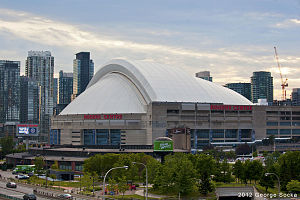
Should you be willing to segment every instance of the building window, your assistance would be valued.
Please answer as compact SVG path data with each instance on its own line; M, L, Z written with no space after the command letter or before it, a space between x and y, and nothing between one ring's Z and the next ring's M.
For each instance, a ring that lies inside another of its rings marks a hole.
M252 130L250 129L241 129L241 138L251 138Z
M59 168L62 170L68 170L68 171L72 170L72 168L71 163L67 162L60 162L59 164Z
M198 129L194 130L195 129L191 130L191 135L195 135L195 139L196 137L199 138L209 138L209 129Z
M179 112L179 110L175 109L174 110L168 109L167 112L169 114L178 114Z
M236 138L237 136L237 131L239 130L235 129L226 129L225 132L225 138Z
M267 115L278 115L278 112L276 111L267 111Z
M280 129L280 135L290 135L291 133L291 129Z
M81 165L76 165L75 167L75 171L83 171L83 166Z
M50 139L49 137L50 141L50 144L56 145L61 143L60 142L61 130L59 129L52 129L50 132Z
M300 112L292 112L292 115L300 115Z
M267 129L266 132L267 135L277 135L278 133L278 129Z
M300 122L292 122L292 126L300 126Z
M289 122L280 122L280 126L291 126L291 123Z
M95 130L91 129L84 129L84 145L95 145Z
M119 145L121 142L121 130L119 129L111 129L110 138L111 136L110 140L111 138L111 145Z
M300 134L300 129L292 129L292 134Z
M106 145L108 144L109 134L109 130L107 129L97 129L96 132L96 144L99 145Z
M278 122L267 122L267 126L278 126Z
M222 129L212 129L212 137L215 138L224 138L224 130Z

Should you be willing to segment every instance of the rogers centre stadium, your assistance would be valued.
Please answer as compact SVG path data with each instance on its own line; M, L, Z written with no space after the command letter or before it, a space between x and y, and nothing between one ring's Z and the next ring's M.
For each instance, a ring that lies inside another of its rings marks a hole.
M257 151L273 151L275 147L277 151L300 150L300 143L283 142L293 139L300 139L300 106L270 106L254 105L243 96L229 89L219 85L190 75L178 68L144 61L135 62L118 59L111 61L100 67L90 82L85 91L69 104L59 115L52 117L51 122L51 130L49 138L50 148L31 148L28 152L11 154L6 157L8 163L14 164L23 163L31 164L37 155L43 155L49 165L56 160L62 169L81 170L83 161L88 157L100 153L136 153L141 152L158 157L166 152L192 152L200 150L209 145L213 145L219 148L232 148L239 144L249 144L258 143L271 135L275 137L276 145L265 146Z
M125 148L142 149L152 148L153 143L157 138L166 136L172 138L174 142L174 148L183 150L198 149L209 144L218 145L233 145L265 138L271 135L281 137L300 135L299 129L291 130L297 126L291 126L285 135L277 130L280 123L280 109L283 109L284 115L292 115L291 107L265 106L255 106L246 98L230 89L202 79L191 76L184 71L176 67L141 61L137 62L116 59L105 64L97 71L84 92L68 105L59 115L52 118L52 130L50 136L50 143L60 145L80 145L89 146L94 145L121 146ZM273 123L274 127L266 125L269 118Z

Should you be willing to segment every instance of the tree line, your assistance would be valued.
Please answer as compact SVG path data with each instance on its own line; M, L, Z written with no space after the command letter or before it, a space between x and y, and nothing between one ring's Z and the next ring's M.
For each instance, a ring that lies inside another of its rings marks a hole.
M273 188L276 182L276 177L270 176L265 176L265 173L275 173L279 175L281 182L281 189L285 191L289 191L288 185L292 180L296 181L300 181L300 152L288 152L279 156L277 153L268 155L265 161L265 165L259 160L252 161L248 160L244 162L238 161L231 165L228 162L226 158L222 160L206 153L194 154L188 154L178 153L167 155L163 164L152 157L144 154L114 154L96 155L87 159L84 164L84 172L103 178L106 172L112 167L129 166L128 170L123 169L113 170L108 177L116 182L120 181L124 183L124 180L141 181L145 181L145 168L141 165L133 164L133 162L140 162L147 165L148 171L148 181L153 184L153 189L165 193L174 193L179 192L184 195L197 191L205 195L213 191L215 187L215 182L220 182L229 183L234 181L245 184L250 183L260 184L266 188Z

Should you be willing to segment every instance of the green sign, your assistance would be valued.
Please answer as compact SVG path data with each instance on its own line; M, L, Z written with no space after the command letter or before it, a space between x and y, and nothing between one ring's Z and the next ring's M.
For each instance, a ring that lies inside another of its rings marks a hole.
M154 151L173 151L173 141L154 141Z

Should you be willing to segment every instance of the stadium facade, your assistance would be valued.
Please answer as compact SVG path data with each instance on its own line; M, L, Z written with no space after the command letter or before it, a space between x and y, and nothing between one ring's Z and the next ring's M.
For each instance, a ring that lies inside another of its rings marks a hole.
M132 146L136 148L148 148L156 138L166 136L171 137L174 141L174 148L183 149L198 149L209 144L222 145L230 144L231 145L263 139L271 135L278 137L300 136L300 129L297 129L299 114L300 109L296 107L255 106L247 99L234 91L211 82L190 76L179 68L146 62L130 62L123 60L112 60L101 67L96 73L85 91L65 108L59 115L52 118L52 131L50 135L50 143L64 145L82 145L86 146L99 145L112 145ZM283 121L282 114L290 116Z

